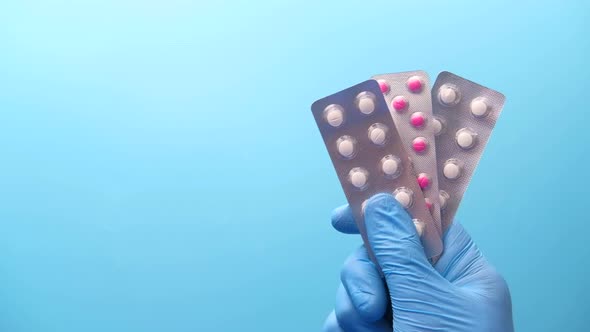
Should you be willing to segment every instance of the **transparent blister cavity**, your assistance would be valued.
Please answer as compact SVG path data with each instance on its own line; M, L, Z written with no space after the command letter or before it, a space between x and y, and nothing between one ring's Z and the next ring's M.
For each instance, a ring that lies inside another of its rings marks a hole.
M387 133L388 129L387 126L381 123L375 123L369 127L367 134L370 141L374 144L380 146L384 146L387 141Z
M410 124L414 127L418 129L419 129L423 128L426 124L428 120L428 116L425 113L421 112L415 112L411 114L410 119Z
M408 206L408 212L419 222L417 230L421 234L421 239L428 257L437 257L442 252L442 243L438 225L426 207L426 202L410 163L410 159L390 114L388 106L382 95L382 90L389 90L389 86L379 84L374 80L369 80L317 101L312 106L312 111L327 149L364 241L369 249L363 215L364 202L377 193L387 193L392 194L397 190L403 190L394 194ZM413 95L424 93L426 81L420 79L421 91L412 92ZM411 86L416 89L418 84L414 82ZM419 110L425 113L430 110ZM368 252L373 260L372 252ZM406 79L403 84L408 84Z
M438 202L438 187L435 138L435 133L445 131L445 122L438 121L433 117L432 108L432 99L429 87L429 77L423 70L398 73L377 75L373 76L379 83L385 99L402 141L413 163L413 171L417 179L416 183L423 183L426 176L429 180L429 185L422 187L423 194L430 203L430 209L424 204L413 204L411 210L423 209L431 213L437 225L437 230L442 234L440 207ZM421 174L421 179L417 178Z
M488 103L484 97L479 97L474 99L473 99L470 104L470 110L473 116L477 117L478 118L482 118L486 116L489 112L489 108Z
M339 127L344 121L344 113L342 107L338 105L332 104L325 108L324 112L323 113L325 121L334 127Z
M411 146L412 150L413 151L417 154L422 154L426 153L428 149L430 144L427 138L420 136L413 139L412 142Z
M444 178L448 180L456 180L461 177L461 175L463 171L463 164L460 160L452 158L445 161L442 167L442 173Z
M426 173L421 173L417 175L417 180L420 187L423 190L427 189L432 183L432 180L430 175Z
M390 104L393 110L398 113L402 113L406 111L407 110L409 106L409 102L407 98L403 95L398 95L394 97L393 97Z
M447 206L447 204L450 198L449 194L445 191L444 190L440 190L439 193L439 201L441 208L441 210L445 210Z
M366 115L368 115L374 112L375 108L375 102L376 96L372 92L364 91L363 90L356 98L356 103L358 110L362 113Z
M406 86L408 90L412 93L420 93L424 91L424 85L425 87L424 81L425 73L420 72L420 73L416 72L415 75L409 77L406 81Z
M336 142L336 148L341 157L347 159L353 159L357 151L357 143L355 138L348 135L345 135L338 138Z
M367 170L361 167L356 167L352 169L351 169L349 173L349 181L355 189L359 190L363 190L367 188L368 184L369 174Z
M440 134L436 136L437 161L439 166L438 176L442 214L443 231L447 229L452 222L464 194L504 105L505 97L500 93L448 72L442 72L438 77L432 89L433 107L434 116L438 119L441 124ZM451 88L454 92L449 92Z
M456 105L461 100L461 96L460 91L454 84L446 84L441 86L438 90L438 95L437 93L438 100L440 104L448 107Z
M469 128L462 128L458 130L457 131L455 137L456 142L459 147L465 150L473 148L476 145L477 141L477 133L473 130Z
M413 204L414 200L414 193L411 189L404 187L399 187L392 193L394 197L405 209L409 209Z
M442 118L435 115L434 117L433 115L433 129L435 137L438 136L439 136L445 132L446 130L446 121Z
M399 157L392 155L387 155L381 159L381 169L385 177L392 179L399 177L403 169L403 165L401 160Z

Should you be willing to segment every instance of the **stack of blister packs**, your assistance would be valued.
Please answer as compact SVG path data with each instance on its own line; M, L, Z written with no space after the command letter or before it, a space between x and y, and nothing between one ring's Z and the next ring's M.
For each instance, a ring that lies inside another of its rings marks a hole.
M411 215L428 257L435 259L442 253L442 236L451 223L503 106L505 98L502 94L448 72L441 72L431 89L428 76L423 70L399 73L376 75L371 79L319 100L312 105L312 111L362 236L366 243L366 235L363 217L364 202L376 193L391 193Z

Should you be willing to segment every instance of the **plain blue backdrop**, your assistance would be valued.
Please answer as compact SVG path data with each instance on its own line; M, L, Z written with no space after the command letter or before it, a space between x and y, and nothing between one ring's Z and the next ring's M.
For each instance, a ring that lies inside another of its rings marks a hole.
M590 44L590 6L587 1L431 1L240 1L129 0L53 1L4 1L0 7L0 332L317 331L333 305L342 260L360 243L359 237L336 234L328 223L331 210L345 200L309 109L312 101L384 72L425 69L434 77L445 69L504 92L508 101L457 216L508 281L512 293L517 331L585 331L590 323L588 180L590 141L588 95Z

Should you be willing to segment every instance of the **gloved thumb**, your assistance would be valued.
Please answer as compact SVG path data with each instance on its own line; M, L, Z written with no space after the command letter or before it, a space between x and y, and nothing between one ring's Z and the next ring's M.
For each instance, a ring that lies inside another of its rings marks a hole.
M365 207L364 216L368 240L377 261L382 270L392 294L398 289L408 290L415 289L425 282L424 277L429 276L441 276L434 269L427 258L419 236L411 217L403 207L389 194L377 194L368 201Z

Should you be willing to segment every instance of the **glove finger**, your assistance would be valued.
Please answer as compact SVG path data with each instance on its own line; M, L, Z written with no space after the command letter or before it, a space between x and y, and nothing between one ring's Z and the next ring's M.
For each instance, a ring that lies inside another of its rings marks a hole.
M334 309L329 315L326 320L323 327L322 331L327 332L344 332L344 331L340 326L338 323L335 313Z
M358 234L359 231L352 213L351 207L347 204L337 208L333 210L331 217L331 222L333 227L338 231L342 233L349 234Z
M369 258L365 247L361 246L350 255L346 261L341 272L341 280L343 285L346 290L352 304L363 320L369 322L374 322L384 317L388 304L389 296L384 283L375 264Z
M444 245L444 249L443 253L434 268L447 280L460 286L462 281L467 282L466 276L475 275L477 271L483 271L485 266L487 266L487 262L463 226L455 222L449 228L443 238Z
M365 221L368 239L377 260L385 276L391 294L398 294L402 295L417 288L426 291L421 286L426 287L424 278L428 276L436 276L443 280L429 263L411 217L391 194L378 194L369 199L365 208Z
M379 320L376 322L370 322L364 321L355 308L350 299L350 298L343 285L340 285L337 294L337 299L335 309L335 317L336 315L338 325L346 332L391 332L392 330L391 324L384 320Z

